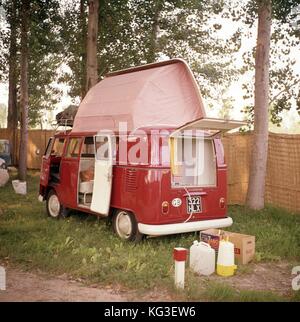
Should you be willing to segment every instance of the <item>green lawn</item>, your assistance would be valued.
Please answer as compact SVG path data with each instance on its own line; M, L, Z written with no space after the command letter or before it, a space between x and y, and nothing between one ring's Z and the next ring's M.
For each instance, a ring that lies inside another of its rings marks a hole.
M65 273L73 277L78 277L89 282L96 282L103 285L119 284L126 288L145 290L156 286L166 288L173 292L173 266L172 251L174 246L190 247L197 234L188 234L147 239L137 245L121 241L112 233L112 229L105 220L98 220L94 217L81 214L76 214L64 220L54 220L46 217L45 205L37 201L37 193L39 177L37 173L31 172L29 178L29 192L27 196L15 195L10 183L4 188L0 188L0 260L7 260L14 265L19 265L24 269L40 269L55 275ZM229 213L233 218L234 224L229 230L255 235L257 241L256 252L256 261L275 261L282 260L295 262L300 260L300 215L292 214L285 211L270 207L258 212L254 212L242 207L233 206L229 208ZM227 285L208 282L204 289L196 286L195 277L188 273L187 280L187 287L185 291L177 294L180 298L198 300L282 300L284 299L272 293L245 291L238 292Z

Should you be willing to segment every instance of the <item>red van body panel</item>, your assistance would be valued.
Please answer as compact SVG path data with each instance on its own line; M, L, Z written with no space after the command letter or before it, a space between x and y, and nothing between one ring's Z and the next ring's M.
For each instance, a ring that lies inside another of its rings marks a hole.
M141 165L132 165L134 164L122 165L117 164L113 166L113 175L111 201L111 208L123 209L133 212L138 223L153 225L161 225L165 224L182 223L189 218L189 222L221 218L225 218L227 211L226 202L227 186L226 179L227 167L224 160L224 153L222 144L220 138L213 139L216 158L216 187L190 187L186 190L181 187L171 187L171 170L170 165L166 164L162 165L155 159L155 153L150 150L156 148L149 143L148 163ZM60 178L59 182L53 182L49 181L46 185L46 177L49 176L49 168L51 165L51 156L44 156L41 172L40 193L46 200L48 189L55 189L61 203L65 207L86 212L91 214L100 215L85 207L78 206L78 182L80 157L76 158L65 158L66 146L71 137L87 137L95 135L95 133L64 133L60 133L54 137L66 137L64 152L61 158L59 172ZM201 196L202 212L194 214L191 217L187 212L187 198L194 195ZM182 202L180 206L174 207L171 202L176 198L180 198ZM167 202L169 208L167 212L162 212L162 203ZM157 148L161 148L161 140L159 144ZM130 142L127 147L130 148Z
M115 166L114 171L113 188L112 193L111 206L114 208L129 210L135 214L138 222L155 225L156 224L164 224L181 222L189 217L187 213L186 204L187 192L181 188L171 188L170 168L155 168L151 169L139 168L130 168ZM226 166L217 171L217 187L209 188L188 188L190 195L196 194L197 196L201 195L203 211L199 214L194 214L190 221L213 219L225 217L227 212L226 205L222 209L220 206L220 198L226 198ZM180 207L172 207L172 200L175 198L181 198L183 201ZM165 200L169 203L169 211L166 215L162 213L162 204ZM128 179L129 175L132 178Z

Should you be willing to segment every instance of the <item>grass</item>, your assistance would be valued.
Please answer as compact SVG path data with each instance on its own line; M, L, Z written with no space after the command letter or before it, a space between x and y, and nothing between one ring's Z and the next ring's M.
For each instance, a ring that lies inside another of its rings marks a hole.
M145 290L150 289L155 286L172 290L174 270L173 266L172 251L175 246L189 247L198 236L197 234L187 234L148 239L138 244L133 244L121 241L112 233L112 229L105 220L98 220L94 217L81 214L74 215L65 220L55 220L46 217L45 204L37 202L37 190L39 178L37 173L31 172L28 181L28 192L27 196L15 195L10 183L4 188L0 188L0 261L6 260L14 264L18 264L24 269L40 269L53 275L66 273L75 278L80 278L85 281L105 285L119 284L126 288ZM266 261L282 259L292 261L300 260L300 216L270 207L258 212L254 212L242 207L230 207L229 212L235 222L230 230L256 235L258 260ZM187 300L216 300L220 301L235 300L251 301L257 300L279 300L278 296L270 293L249 291L237 291L225 284L211 284L209 281L203 290L190 275L187 282L187 288L183 293L178 295Z
M197 301L200 299L203 301L232 302L278 302L295 301L299 302L299 296L296 292L289 298L281 296L271 292L266 291L244 290L239 290L235 289L231 286L225 282L222 283L210 280L205 282L201 281L202 285L199 283L199 279L195 276L191 278L190 275L187 287L178 295L182 298L192 301Z
M277 261L283 259L293 261L300 261L300 215L298 214L291 213L285 210L269 206L260 211L255 211L242 207L230 207L229 211L234 223L230 228L232 231L245 233L256 236L256 257L257 261L273 261L273 260Z
M205 292L204 293L204 297L211 301L224 301L226 302L230 301L249 302L279 302L286 301L286 299L280 296L270 292L260 291L252 291L246 290L238 291L233 288L225 283L220 283L212 282L209 283Z

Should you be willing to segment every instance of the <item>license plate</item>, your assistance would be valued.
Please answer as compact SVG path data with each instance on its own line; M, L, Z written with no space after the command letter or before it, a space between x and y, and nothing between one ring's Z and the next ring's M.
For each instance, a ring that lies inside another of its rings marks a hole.
M201 197L199 196L193 196L189 197L191 198L187 197L187 213L189 213L189 214L193 212L194 213L200 213L202 212Z

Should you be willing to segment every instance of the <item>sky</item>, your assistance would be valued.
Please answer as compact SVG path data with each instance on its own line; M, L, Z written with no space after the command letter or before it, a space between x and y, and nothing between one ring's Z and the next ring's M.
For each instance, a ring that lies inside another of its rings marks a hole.
M236 66L239 67L243 64L242 55L245 51L251 50L255 46L256 34L256 25L254 25L251 31L244 25L240 22L232 23L227 23L224 21L220 33L221 37L225 38L231 35L238 27L242 29L243 35L241 48L237 54L235 54L236 62ZM228 97L232 97L233 101L233 109L230 113L230 118L240 120L244 118L244 114L240 112L245 103L243 97L244 93L241 88L241 84L250 79L253 79L254 73L253 71L242 75L235 83L234 81L225 94ZM279 128L271 125L271 131L278 132L284 132L289 133L293 127L293 132L295 132L295 122L300 121L300 118L294 103L291 110L282 114L283 118L282 126ZM68 86L65 84L56 84L63 92L61 100L55 107L54 111L50 112L45 115L45 127L51 128L47 121L54 118L56 113L60 112L69 105L74 103L68 93ZM0 83L0 103L7 105L8 97L8 83ZM300 48L293 48L290 54L296 61L294 68L296 73L300 75ZM213 109L207 109L208 116L213 117L219 117L219 112L222 107L215 104ZM61 72L68 70L68 66L64 65L60 67ZM300 133L300 124L299 129L298 133ZM80 103L78 99L76 103ZM206 103L207 107L209 102Z

